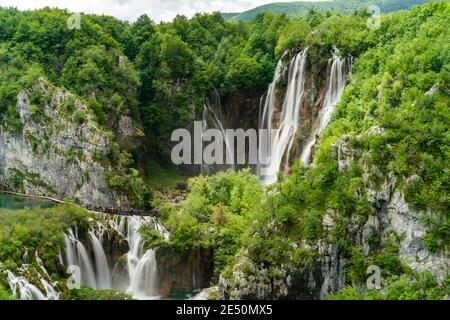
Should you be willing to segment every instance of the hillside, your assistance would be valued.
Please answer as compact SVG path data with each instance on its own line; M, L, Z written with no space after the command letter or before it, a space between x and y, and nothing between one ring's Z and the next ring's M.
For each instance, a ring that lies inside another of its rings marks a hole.
M415 5L420 5L431 1L429 0L378 0L374 1L360 0L337 0L333 1L313 2L306 2L302 1L296 2L279 2L263 5L241 13L223 13L225 19L231 21L249 21L255 18L259 14L266 12L270 12L276 14L281 14L285 13L289 16L304 16L309 10L314 10L322 12L338 12L348 14L373 4L380 6L382 13L392 12L409 9Z
M199 295L210 299L313 300L321 299L440 300L450 295L450 57L449 2L440 1L381 15L380 28L369 28L365 14L309 13L299 19L269 13L248 22L226 22L220 13L176 17L172 22L156 24L144 15L132 24L108 16L81 15L81 29L67 29L68 11L57 9L26 11L0 8L0 191L0 253L0 299L164 299L172 294ZM225 129L274 129L268 164L261 157L256 164L249 161L251 150L264 151L261 142L237 136L232 147L219 142ZM65 205L24 202L22 195L71 202ZM67 268L79 268L81 289L71 288ZM231 150L236 165L221 163Z

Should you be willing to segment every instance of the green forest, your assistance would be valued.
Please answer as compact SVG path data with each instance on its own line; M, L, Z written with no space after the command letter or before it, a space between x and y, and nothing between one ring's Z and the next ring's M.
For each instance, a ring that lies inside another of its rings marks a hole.
M69 93L88 107L86 112L74 107L74 101L65 103L63 116L80 125L92 120L111 141L110 154L98 156L97 162L106 168L105 178L109 188L127 196L135 209L157 210L157 217L169 234L168 238L146 225L138 229L147 249L186 255L193 250L211 250L213 269L207 285L212 288L223 281L229 284L220 292L212 292L208 298L238 298L239 284L232 284L238 272L242 278L258 281L283 281L285 266L294 270L312 270L324 254L323 247L332 246L346 262L344 286L326 295L324 299L438 299L450 294L450 271L439 277L431 271L415 269L401 257L404 235L392 231L371 233L365 250L356 239L358 231L373 217L383 215L385 203L374 203L369 200L387 185L390 196L400 193L411 211L419 214L418 222L426 231L421 240L429 254L448 259L450 239L450 34L449 30L450 4L446 1L436 1L402 11L393 12L425 1L389 1L379 1L384 7L380 28L368 28L364 1L335 1L324 11L314 4L314 10L296 3L270 6L232 17L220 13L198 14L191 18L180 15L170 22L157 24L144 14L132 23L107 16L81 14L81 29L67 29L68 11L48 8L34 11L0 8L0 134L22 135L23 125L17 105L19 93L25 89L33 93L40 78L51 88L48 95L30 94L30 113L43 128L52 121L46 116L43 106L48 104L57 88ZM230 170L211 175L191 176L170 163L171 135L174 129L187 127L195 120L201 120L205 97L216 88L224 98L254 90L264 92L272 81L277 63L284 53L307 48L310 66L325 71L334 46L344 56L353 57L352 72L329 125L320 137L311 167L295 162L288 174L280 172L276 184L264 186L250 168L237 171ZM89 230L89 211L69 205L58 205L54 208L15 210L0 208L0 299L10 299L14 295L1 271L20 270L23 254L37 251L65 299L129 299L128 295L111 290L69 289L63 284L67 275L58 268L58 256L67 228L77 226L79 232ZM121 116L129 116L140 135L140 143L121 138L119 131ZM371 265L380 266L383 290L366 289L367 269ZM26 180L34 177L21 172L1 188L26 192ZM342 171L338 146L343 140L354 155L347 168ZM373 127L382 129L383 135L368 134ZM52 194L52 187L39 180L39 185ZM283 295L273 292L264 298L277 299ZM331 215L333 222L329 227L324 223ZM382 221L383 228L391 222Z

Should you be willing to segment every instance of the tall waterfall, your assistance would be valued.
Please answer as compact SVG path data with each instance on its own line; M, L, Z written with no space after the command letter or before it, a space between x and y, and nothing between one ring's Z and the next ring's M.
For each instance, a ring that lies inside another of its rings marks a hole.
M217 89L214 89L211 93L209 99L206 99L204 106L202 123L203 121L203 128L202 141L205 133L208 129L214 129L219 130L224 140L225 150L223 161L224 165L220 165L221 169L229 169L227 168L235 169L234 160L234 150L231 149L233 145L229 138L226 134L226 130L224 122L223 112L219 93ZM215 172L213 165L209 164L203 163L201 168L202 174L210 174ZM227 164L226 159L233 159L232 163Z
M257 174L260 176L263 183L268 184L275 182L277 178L277 174L279 170L287 170L289 165L289 158L296 134L301 122L300 115L300 108L304 97L305 69L308 47L301 52L294 56L290 62L286 95L282 106L281 115L279 121L274 118L276 99L276 89L282 70L282 65L281 58L278 64L274 78L269 87L260 111L260 118L259 129L267 129L268 133L266 141L260 141L260 161L257 168ZM278 129L273 134L272 129ZM264 159L268 157L267 161L261 159Z
M339 51L335 48L332 58L328 61L327 84L327 90L323 102L322 107L319 113L316 123L312 129L310 136L303 148L300 159L302 163L309 165L312 160L312 151L317 139L330 122L336 105L339 101L346 84L346 78L347 74L350 70L350 66L348 62L348 59L339 57Z
M157 267L155 251L151 249L145 252L140 258L135 260L138 263L134 266L134 270L130 270L130 286L129 290L130 294L138 298L143 299L153 299L158 297L157 271Z

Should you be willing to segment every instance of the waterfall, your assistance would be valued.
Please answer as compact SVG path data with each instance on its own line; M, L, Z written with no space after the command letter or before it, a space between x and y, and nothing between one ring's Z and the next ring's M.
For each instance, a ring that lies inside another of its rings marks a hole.
M303 100L305 79L305 69L308 47L301 52L294 56L290 62L286 95L282 107L281 114L277 127L277 122L274 118L276 99L276 87L280 78L282 67L282 63L280 58L272 83L270 84L260 111L260 121L259 128L268 130L267 141L260 141L260 162L257 168L257 173L260 177L263 183L268 184L275 182L277 178L277 174L279 170L287 170L289 165L289 156L301 121L300 116L300 108ZM265 158L269 156L268 163L262 163L261 158ZM274 138L272 131L273 127L277 129Z
M58 300L59 298L59 294L50 283L45 280L46 279L41 278L40 281L44 288L45 289L47 298L51 300Z
M22 262L25 264L29 263L28 262L28 250L29 249L25 248L25 252L22 258Z
M80 271L80 284L88 286L95 289L111 289L110 280L110 274L109 267L106 261L106 257L103 248L98 239L92 232L89 233L94 253L94 259L91 258L83 244L79 241L77 233L74 233L72 229L69 229L65 235L65 246L64 248L66 260L66 266L71 266L73 265L79 267ZM97 272L96 274L94 271L94 265ZM107 280L104 279L108 276Z
M350 70L350 67L348 63L348 59L339 57L339 51L335 48L332 58L328 61L328 71L327 77L328 81L326 94L320 111L318 117L316 125L312 129L310 137L303 148L300 159L302 163L309 165L312 160L312 150L316 143L317 139L330 122L336 105L339 101L346 84L346 78L347 74Z
M16 276L9 269L5 272L7 273L8 283L13 293L13 298L17 298L21 300L47 300L47 297L34 285L29 283L25 278Z
M40 257L38 253L38 251L36 251L35 254L35 259L37 263L41 269L47 276L47 277L51 277L50 276L43 263L43 262Z
M38 273L38 278L43 287L45 291L45 294L34 285L29 282L25 277L17 276L10 270L6 270L8 284L11 289L13 293L13 298L24 300L59 300L59 292L56 291L53 285L52 285L39 274Z
M155 251L151 249L147 251L140 259L136 260L137 264L133 270L133 272L130 272L130 285L129 292L134 296L141 299L150 299L158 297L157 282L157 267Z
M111 289L111 276L108 263L106 257L103 247L101 242L92 231L89 231L89 236L91 240L93 252L94 252L95 271L97 286L100 289ZM103 233L100 234L103 235Z
M58 300L59 298L59 292L57 292L54 288L55 283L52 285L43 278L41 276L40 281L44 288L46 292L46 295L49 299L54 300ZM43 262L40 257L37 250L36 250L35 255L35 259L40 268L47 278L50 280L50 276L46 268L45 267Z
M203 120L202 118L203 125L202 142L206 130L211 129L216 129L220 131L223 137L225 145L225 151L226 159L230 159L232 163L228 164L224 159L223 163L225 168L235 169L234 160L234 150L232 150L232 146L234 145L226 133L226 129L224 126L224 120L220 96L218 90L214 89L211 94L209 98L205 101L203 113ZM210 174L214 171L211 165L203 163L201 168L202 174Z
M144 254L144 241L138 231L146 219L132 216L128 218L127 221L126 237L128 241L130 249L127 255L128 275L129 273L130 284L127 292L134 297L141 299L153 299L158 297L157 278L157 266L155 250L147 250ZM125 230L124 226L121 222L119 225Z
M92 226L88 232L91 250L88 250L78 238L78 230L68 229L65 235L65 243L63 252L61 259L64 265L69 266L74 265L78 267L80 271L80 284L99 290L114 288L111 271L103 246L108 239L107 234L107 229L114 229L127 240L130 249L126 255L128 280L126 292L138 299L153 299L158 298L156 251L152 250L144 251L144 240L140 235L139 230L144 224L156 230L162 235L165 240L169 240L169 234L156 218L152 217L143 217L133 216L127 217L119 216L113 217L103 216L106 222ZM117 290L125 289L120 285L116 284Z

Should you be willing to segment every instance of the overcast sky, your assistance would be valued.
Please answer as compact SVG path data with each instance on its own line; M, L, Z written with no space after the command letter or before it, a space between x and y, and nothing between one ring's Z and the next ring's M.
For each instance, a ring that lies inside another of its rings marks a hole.
M172 20L178 14L182 14L190 17L197 12L211 12L215 11L228 12L241 12L255 7L260 5L277 1L278 0L175 0L0 0L0 5L5 7L12 6L21 9L32 9L41 8L46 6L53 7L65 8L73 12L81 12L111 15L121 19L133 21L144 12L156 22ZM285 2L292 2L296 0L282 0Z

